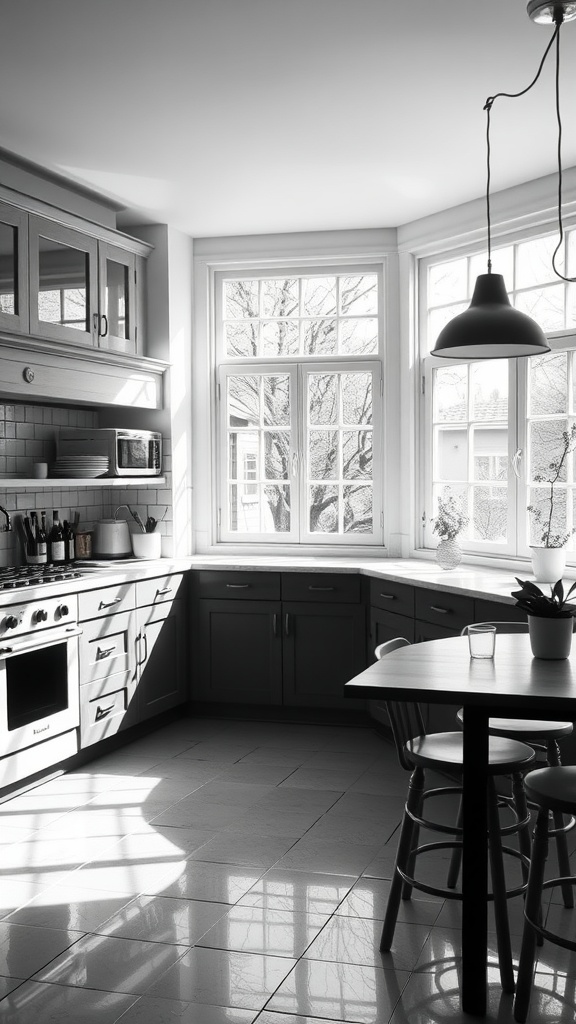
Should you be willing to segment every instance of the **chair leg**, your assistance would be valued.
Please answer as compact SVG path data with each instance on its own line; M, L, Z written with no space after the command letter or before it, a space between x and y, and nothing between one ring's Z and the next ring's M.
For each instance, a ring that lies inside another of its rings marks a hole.
M489 848L496 929L497 935L499 964L502 988L504 992L514 992L514 976L512 962L512 955L506 893L506 884L503 860L502 844L498 808L498 796L492 776L488 781Z
M541 895L548 849L548 810L539 809L534 835L528 887L526 895L525 915L536 922L541 919ZM525 1022L528 1014L533 978L536 947L536 933L529 921L525 920L524 925L518 975L517 988L514 1006L514 1019L518 1022Z
M454 846L451 856L449 869L447 879L447 887L451 889L456 888L460 872L462 859L462 845ZM456 826L461 829L463 822L463 802L461 797L459 804Z
M397 869L407 871L414 838L415 824L407 811L417 813L417 809L422 803L422 797L424 786L424 770L418 765L411 774L407 798L397 850L390 892L381 936L380 951L385 952L389 951L392 944L404 882Z
M524 778L523 774L518 772L513 774L512 779L512 790L515 810L519 820L524 820L529 814L528 805L524 785ZM531 855L531 841L528 827L520 828L518 836L520 852L528 861L522 861L521 869L523 881L526 882L528 877L528 869L527 865L530 861Z
M571 876L571 870L566 833L559 831L556 837L556 846L560 877ZM550 740L547 744L547 757L548 765L553 767L561 766L561 758L557 740ZM562 887L563 900L565 908L574 908L573 886L564 883ZM559 830L564 828L564 818L561 812L553 812L554 828Z

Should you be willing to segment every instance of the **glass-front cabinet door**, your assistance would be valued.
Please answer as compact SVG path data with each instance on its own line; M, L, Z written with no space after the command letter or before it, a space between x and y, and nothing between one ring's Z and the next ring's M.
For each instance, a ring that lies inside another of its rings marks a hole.
M78 344L95 345L98 327L98 244L96 240L72 229L38 217L31 217L29 223L30 269L30 331L41 336Z
M97 329L98 343L100 347L134 354L136 350L135 258L134 254L108 243L99 241L99 311Z
M14 208L0 203L0 328L13 332L26 332L28 328L28 257L27 234L27 215Z

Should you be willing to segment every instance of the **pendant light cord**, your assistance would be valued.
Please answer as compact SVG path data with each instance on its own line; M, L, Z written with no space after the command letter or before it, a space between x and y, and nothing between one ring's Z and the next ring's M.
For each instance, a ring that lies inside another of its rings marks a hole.
M561 143L562 131L559 102L560 29L563 17L560 11L554 32L543 55L535 77L527 87L516 93L500 92L487 98L484 108L487 114L486 139L487 173L486 200L487 222L488 262L488 274L492 271L491 248L491 210L490 201L491 167L490 119L492 107L496 99L503 97L510 98L518 98L530 91L539 79L546 60L552 46L556 41L556 108L558 127L558 211L560 239L552 258L552 266L557 276L562 277L556 269L555 262L556 255L562 245L563 237L563 230L561 213L562 187ZM567 281L575 279L562 278Z

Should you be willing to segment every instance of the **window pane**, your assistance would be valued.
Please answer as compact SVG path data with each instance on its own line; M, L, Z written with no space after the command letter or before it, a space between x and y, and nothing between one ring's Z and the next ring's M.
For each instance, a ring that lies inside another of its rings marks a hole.
M347 486L343 487L344 507L344 533L370 533L373 529L372 487L363 485L358 486Z
M264 475L267 480L277 480L288 479L289 475L290 451L290 436L288 432L278 431L265 431L264 436Z
M455 297L466 297L468 293L467 272L467 258L462 258L430 267L428 283L429 306L442 305L453 301Z
M226 352L227 356L257 356L258 352L258 323L229 323L224 325Z
M330 355L335 354L337 341L336 324L336 320L316 320L306 321L302 322L302 340L304 354L309 356L318 355Z
M258 433L250 431L230 432L229 437L229 467L228 471L230 480L241 480L245 479L244 467L249 464L251 468L250 480L258 479L259 475L258 460Z
M556 461L563 446L562 438L563 432L569 428L565 419L551 421L538 421L529 424L530 452L530 479L534 481L550 481L557 476ZM567 480L567 470L566 461L559 470L558 480L562 482Z
M465 421L468 415L467 404L468 382L468 371L465 365L443 367L435 370L433 376L433 388L434 420L442 422L452 422Z
M502 275L509 291L512 286L513 282L513 266L514 248L512 245L492 250L492 272L497 273ZM470 275L471 289L473 289L476 279L480 275L487 273L487 251L470 258Z
M488 360L481 363L470 364L470 387L472 408L471 413L473 420L491 421L500 420L507 425L508 409L508 366L506 360Z
M338 395L336 374L308 374L308 392L309 418L311 424L321 424L336 423L338 419Z
M474 486L472 492L473 513L472 518L472 539L497 543L505 543L507 538L508 494L507 489L502 487Z
M565 289L563 283L530 290L518 294L514 303L515 308L536 320L543 331L552 331L561 330L565 324L565 314L564 305Z
M378 300L377 277L374 273L355 276L344 276L340 278L340 306L342 315L351 315L374 314L378 312Z
M239 280L237 281L225 281L223 286L224 290L224 319L240 319L258 316L258 280Z
M314 485L309 488L309 529L311 533L337 533L339 525L338 487L330 485Z
M516 287L523 288L556 280L552 265L552 255L558 243L558 238L555 234L539 238L528 240L517 245L516 260ZM556 264L559 270L563 272L564 263L562 249L556 257Z
M342 418L344 423L349 425L368 424L372 423L372 374L357 372L355 373L341 373L342 389Z
M343 431L342 438L343 458L342 475L344 479L372 478L372 431L363 430L361 431Z
M463 312L468 308L470 302L463 302L461 303L453 303L452 305L430 310L428 316L428 329L427 333L428 341L428 351L431 351L434 347L438 336L443 328L457 315Z
M536 416L567 413L567 353L549 353L544 355L532 357L528 362L529 380L528 389L530 416Z
M448 428L435 428L435 459L434 478L439 481L449 481L453 480L466 481L468 477L467 428L460 429Z
M291 529L290 485L279 485L266 484L263 490L263 532L274 533L282 533L287 532Z
M258 425L260 421L260 378L255 375L239 375L228 378L228 421L231 426L245 426Z
M536 514L529 514L529 543L533 545L542 545L549 530L552 535L556 534L562 537L567 532L567 494L564 488L556 486L554 490L554 498L553 507L551 508L549 488L535 487L529 487L529 505L540 512L540 520Z
M302 314L309 316L324 316L336 313L336 277L312 277L302 279Z
M299 326L298 321L277 321L262 322L262 354L266 356L279 357L297 355L299 350ZM245 353L257 355L256 351L252 353Z
M261 315L265 317L289 317L298 315L299 291L297 279L273 279L261 281Z
M17 310L17 233L15 227L4 223L0 223L0 310L5 313L14 314Z
M290 424L290 379L287 374L277 376L263 375L263 421L266 426L286 426Z
M339 348L340 354L350 354L354 355L373 354L377 353L378 347L378 321L373 318L341 320L340 324L340 341Z
M312 430L309 436L309 475L311 480L334 479L339 478L339 462L338 431Z

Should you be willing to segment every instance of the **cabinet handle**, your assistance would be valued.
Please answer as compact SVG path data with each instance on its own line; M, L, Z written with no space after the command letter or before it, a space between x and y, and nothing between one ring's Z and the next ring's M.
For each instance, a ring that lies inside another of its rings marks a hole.
M143 665L147 659L148 655L147 648L147 639L146 634L138 634L136 638L136 643L138 646L138 652L136 658L137 668ZM144 641L144 657L140 659L140 645L141 641Z
M108 334L109 325L108 324L108 318L106 314L102 314L100 318L99 329L98 328L99 337L106 337ZM104 329L102 330L103 321L104 323Z
M445 608L438 606L432 605L431 607L430 605L430 610L436 612L440 614L446 614L450 612L450 609Z
M274 637L278 637L278 617L277 613L273 613L273 635Z
M380 598L387 600L394 600L396 599L396 595L392 594L382 593L382 591L379 595Z
M116 650L115 646L112 646L108 648L97 648L97 659L103 659L108 657Z
M142 638L144 642L144 657L142 663L142 664L146 662L148 659L147 635L144 633L142 637Z
M166 587L156 591L156 596L158 596L166 594L171 593L172 589L171 587Z
M330 592L336 589L334 586L319 586L309 585L308 589L309 591Z
M288 637L290 634L290 617L288 613L286 613L285 618L285 635Z
M122 602L122 597L118 597L108 602L100 601L99 606L99 610L105 608L110 607Z
M249 583L239 584L234 584L228 583L224 586L229 589L247 589L251 586L250 585Z
M114 710L115 704L113 704L106 707L102 709L99 705L97 708L95 718L95 722L105 717L109 714Z

